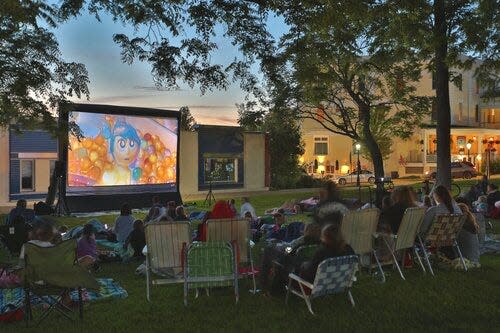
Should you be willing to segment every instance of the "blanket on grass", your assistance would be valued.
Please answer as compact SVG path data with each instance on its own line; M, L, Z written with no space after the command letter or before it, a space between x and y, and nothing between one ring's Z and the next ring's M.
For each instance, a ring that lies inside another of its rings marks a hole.
M90 291L85 289L82 290L82 297L83 301L95 301L114 298L118 298L120 299L128 297L127 291L111 278L98 278L97 280L100 286L99 292ZM0 289L0 314L19 308L23 307L25 293L23 288L19 287L18 288L6 289ZM70 292L70 296L73 301L78 301L78 292L75 290ZM39 297L32 295L32 304L39 304L42 302Z

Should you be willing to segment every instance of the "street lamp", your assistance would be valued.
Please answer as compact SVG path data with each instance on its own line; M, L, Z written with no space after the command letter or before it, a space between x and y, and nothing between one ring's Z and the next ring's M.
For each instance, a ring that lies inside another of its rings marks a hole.
M470 142L467 142L466 146L467 150L467 161L471 162L469 161L471 161L470 156L470 152L471 146L472 146Z
M357 157L357 181L356 183L359 188L360 186L360 171L361 167L360 162L360 151L361 145L360 143L356 143L355 146Z

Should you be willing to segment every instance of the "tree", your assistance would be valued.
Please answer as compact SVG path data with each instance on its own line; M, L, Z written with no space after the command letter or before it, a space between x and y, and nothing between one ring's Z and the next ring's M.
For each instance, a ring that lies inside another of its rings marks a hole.
M290 71L285 79L275 74L271 79L281 90L285 86L289 105L299 105L300 116L315 120L328 131L349 137L365 146L371 156L377 180L384 177L383 155L378 140L385 140L389 137L408 138L415 127L430 110L430 99L425 96L417 96L414 84L420 77L421 73L419 64L414 57L401 58L398 50L377 45L372 37L376 32L375 19L385 15L373 1L350 1L318 3L314 2L282 1L277 9L290 27L290 31L281 41L282 51L278 56L281 66L272 65L274 73L277 68L280 73ZM380 183L377 199L381 201L382 187ZM391 114L386 118L379 117Z
M388 19L380 21L377 42L381 44L391 44L408 53L412 53L419 58L436 77L436 92L437 120L436 126L437 140L437 178L439 183L449 188L451 184L450 153L450 138L451 114L450 105L449 82L459 82L461 78L453 73L455 69L468 69L478 58L481 62L475 73L478 80L489 90L494 90L498 83L498 73L500 69L499 52L499 36L498 27L499 17L498 2L494 0L422 0L410 1L390 0L383 3L382 8L387 14Z
M179 109L180 115L180 129L186 131L194 131L197 125L195 119L191 114L189 107L185 106L184 106Z
M56 8L39 1L23 1L5 0L0 7L0 127L6 127L14 123L19 124L18 128L32 128L40 125L55 133L57 129L57 122L54 116L56 108L66 108L69 102L68 98L74 96L81 97L89 94L87 85L89 81L87 71L82 64L64 61L61 57L54 35L46 28L41 26L55 27L59 19Z

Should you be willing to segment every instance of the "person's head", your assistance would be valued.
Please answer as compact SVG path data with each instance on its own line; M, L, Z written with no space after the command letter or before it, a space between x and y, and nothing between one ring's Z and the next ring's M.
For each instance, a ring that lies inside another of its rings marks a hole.
M117 164L123 167L129 167L130 164L134 163L138 155L140 148L140 139L135 128L128 123L124 119L120 118L115 122L110 138L110 152Z
M17 201L16 206L18 208L26 208L27 206L27 201L25 199L21 199Z
M490 193L488 192L493 192L497 190L498 188L495 184L491 183L489 183L487 187L487 192Z
M247 210L244 214L244 218L250 220L252 220L252 216L250 212L248 211Z
M382 207L381 207L383 210L388 208L392 206L392 204L393 204L390 196L388 195L387 195L383 197L382 202Z
M38 226L35 232L35 236L38 240L47 242L51 241L54 237L54 228L53 223L52 223L48 221L42 221Z
M432 205L432 200L430 196L431 195L425 195L423 198L423 202L425 207L431 207Z
M415 206L415 201L409 186L399 186L395 188L391 194L391 198L394 204L399 204L404 206L407 207Z
M320 224L314 222L312 223L306 224L304 230L304 238L310 239L312 240L319 241L320 239L322 227Z
M175 210L176 216L179 217L185 217L186 213L185 215L184 207L182 206L177 206Z
M235 204L235 199L230 199L229 202L229 204L234 206Z
M452 203L453 199L452 199L450 191L444 186L440 185L435 188L434 189L432 194L434 199L436 203L440 204L441 203L445 205L448 210L450 214L454 212Z
M333 250L339 251L345 248L346 244L342 237L341 230L341 223L331 223L325 225L322 230L321 235L321 242L327 247Z
M143 230L144 228L144 224L142 220L138 219L136 221L135 219L133 226L134 230Z
M124 203L126 204L123 204L120 211L120 215L124 216L131 215L131 208L129 204L128 203Z
M152 197L152 201L153 205L159 205L161 201L159 196L156 195Z
M88 240L90 240L90 238L94 236L94 232L93 225L89 223L88 223L84 225L82 232L82 237L83 237Z
M340 214L341 217L349 211L343 204L336 202L329 202L321 205L314 215L313 218L315 222L321 225L323 225L327 223L332 223L328 221L333 214Z
M486 195L482 195L478 197L478 201L482 203L487 203L487 197Z
M460 209L461 209L462 213L466 214L471 213L470 210L469 206L465 203L461 202L458 202L457 204Z
M285 223L286 219L285 218L284 212L285 213L284 209L281 208L273 215L275 223L280 226Z

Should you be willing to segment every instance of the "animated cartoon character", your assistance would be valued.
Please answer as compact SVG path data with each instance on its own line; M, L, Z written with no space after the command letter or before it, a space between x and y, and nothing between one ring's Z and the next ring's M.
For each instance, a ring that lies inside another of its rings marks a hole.
M104 185L127 185L132 183L131 169L136 160L139 153L141 140L135 128L125 121L123 118L118 118L109 134L109 148L113 163L113 168L104 172L102 177L101 184Z

